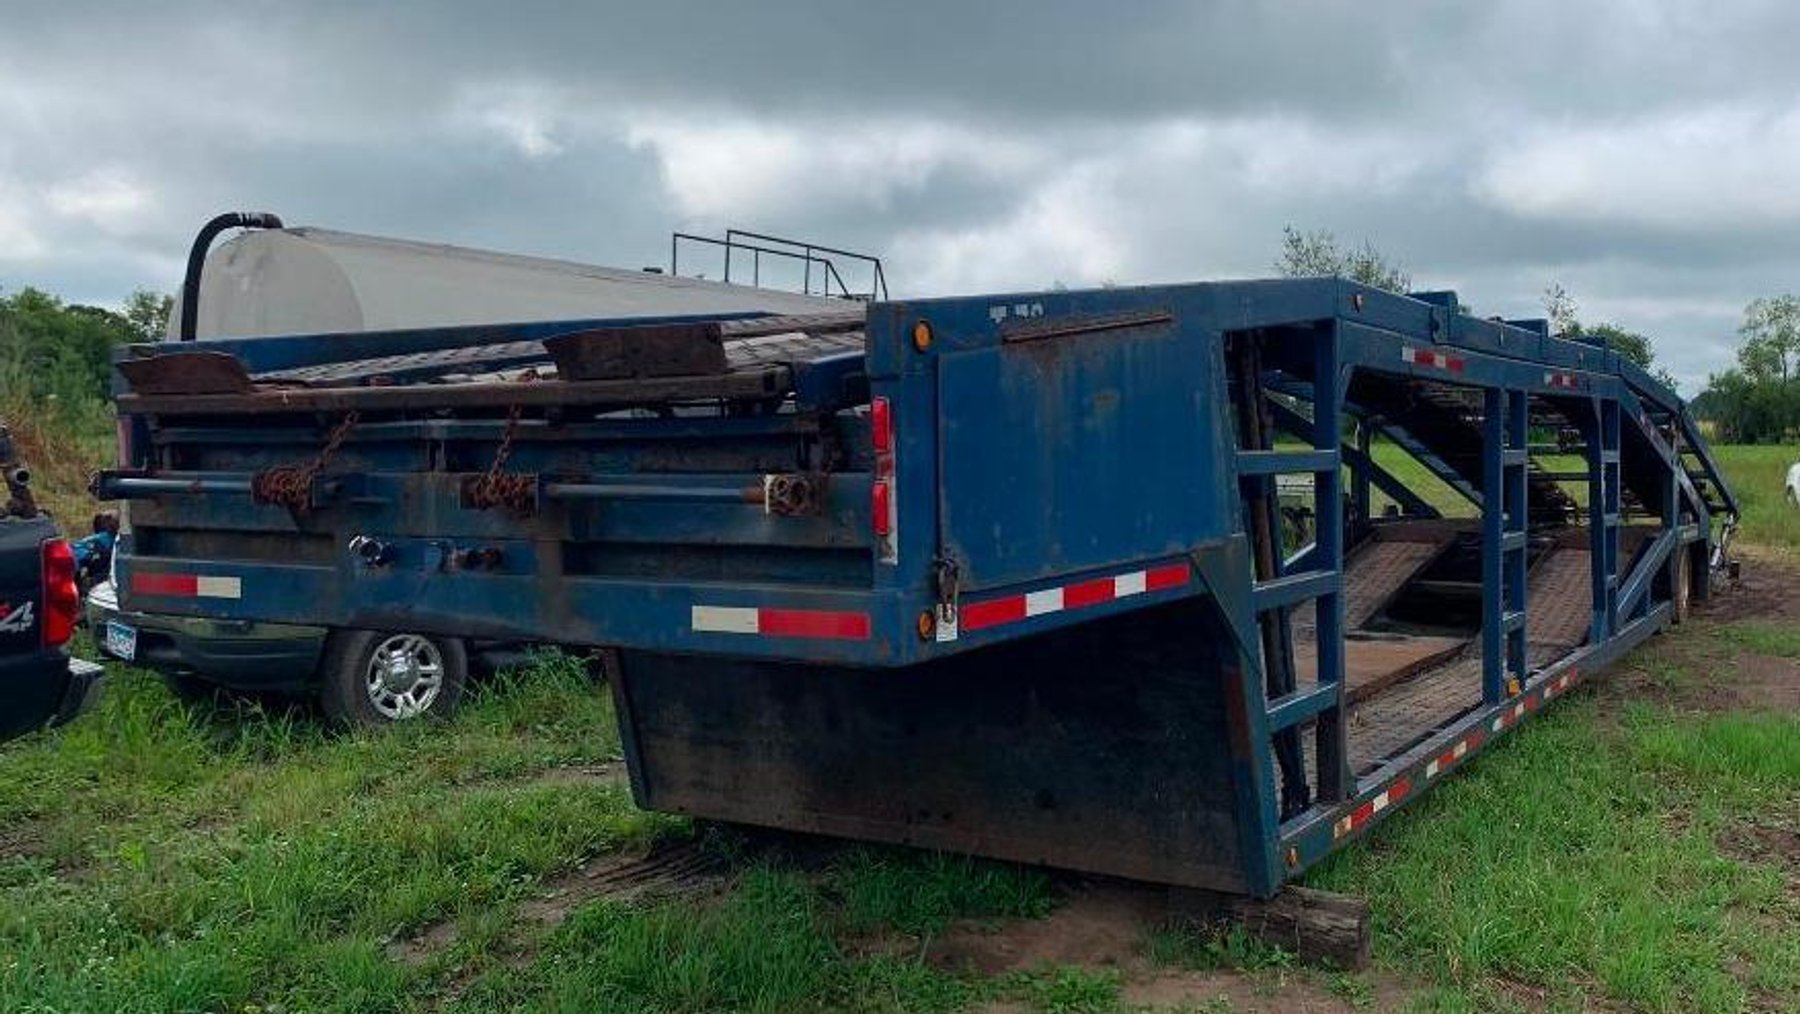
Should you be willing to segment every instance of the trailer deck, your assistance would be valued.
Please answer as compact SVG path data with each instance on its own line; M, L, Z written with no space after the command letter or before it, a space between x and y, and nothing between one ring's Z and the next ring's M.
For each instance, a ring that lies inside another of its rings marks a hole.
M357 335L223 340L128 350L120 363L127 466L101 476L101 492L134 501L118 574L130 606L184 614L604 646L617 651L613 684L636 798L648 808L1032 861L1263 896L1382 818L1708 592L1708 559L1737 506L1682 402L1611 350L1551 336L1543 322L1474 319L1450 293L1396 295L1324 278L875 303L820 318L722 318L563 322ZM1302 546L1284 545L1275 479L1304 476L1315 527ZM1386 445L1409 454L1458 505L1416 491L1380 463Z

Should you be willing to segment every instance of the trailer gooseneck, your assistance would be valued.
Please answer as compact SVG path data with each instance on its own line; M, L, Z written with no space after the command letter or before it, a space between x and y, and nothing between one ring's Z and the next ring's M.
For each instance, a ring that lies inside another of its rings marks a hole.
M874 303L816 317L585 321L143 346L120 360L129 465L101 476L101 493L134 501L117 572L129 606L190 615L616 647L613 683L635 797L651 809L875 840L901 842L1262 896L1384 818L1708 592L1709 550L1737 506L1691 417L1671 393L1610 350L1549 336L1542 324L1467 317L1452 294L1396 295L1322 278ZM1277 476L1311 493L1312 531L1296 546L1275 502ZM1377 444L1405 450L1457 508L1384 466Z

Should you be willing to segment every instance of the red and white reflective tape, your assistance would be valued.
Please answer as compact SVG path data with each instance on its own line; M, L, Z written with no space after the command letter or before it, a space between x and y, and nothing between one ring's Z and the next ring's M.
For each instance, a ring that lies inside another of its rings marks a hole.
M960 606L957 627L961 631L979 630L1042 615L1079 609L1132 596L1182 587L1191 581L1191 565L1184 562L1132 571L984 601L966 603Z
M1518 722L1523 716L1527 710L1524 700L1519 700L1514 702L1510 709L1500 712L1491 722L1491 730L1497 733L1502 731L1509 726Z
M1364 802L1334 824L1333 838L1340 839L1359 830L1377 815L1402 800L1413 789L1410 780L1402 775L1391 783L1382 791ZM1521 698L1491 721L1492 732L1498 732L1515 723L1527 712L1534 711L1553 697L1564 693L1580 678L1577 669L1569 668L1530 694ZM1423 772L1425 781L1433 780L1465 759L1483 745L1487 736L1480 728L1469 732L1447 749L1426 763Z
M868 640L871 635L871 620L867 613L843 611L693 605L691 609L691 626L694 631L779 637L845 640Z
M1465 367L1465 362L1463 358L1432 350L1424 349L1409 345L1403 345L1401 352L1402 360L1409 364L1443 370L1453 373L1462 373Z
M1583 386L1579 377L1575 374L1563 372L1545 372L1544 377L1544 384L1549 387L1573 390L1579 389Z
M1521 697L1508 709L1497 715L1490 723L1491 730L1497 733L1521 720L1527 712L1532 712L1555 696L1564 693L1579 677L1578 671L1572 667L1540 687Z
M1410 792L1411 784L1406 777L1396 779L1380 792L1358 806L1350 813L1336 822L1333 829L1334 839L1354 833L1383 811L1396 804Z
M131 590L134 594L176 598L213 598L240 599L242 595L242 580L235 576L216 576L174 573L138 572L132 575Z
M1462 760L1470 753L1478 749L1486 737L1477 729L1458 741L1450 748L1426 764L1425 774L1427 779L1433 779Z

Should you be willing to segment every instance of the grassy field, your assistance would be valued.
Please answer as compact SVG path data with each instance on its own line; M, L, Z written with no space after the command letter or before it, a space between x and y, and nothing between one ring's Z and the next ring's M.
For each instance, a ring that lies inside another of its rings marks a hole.
M1754 446L1726 445L1714 448L1743 508L1741 536L1747 543L1791 553L1800 551L1800 509L1784 501L1784 483L1787 469L1800 459L1800 446Z
M1800 1009L1800 717L1784 695L1800 677L1800 574L1772 559L1716 613L1652 640L1307 879L1310 884L1367 895L1375 909L1377 968L1357 975L1310 968L1238 934L1202 935L1164 925L1129 892L1026 868L895 850L784 846L634 809L623 780L609 700L581 665L558 655L480 687L452 723L374 735L329 733L310 712L273 706L184 706L147 673L117 665L101 709L66 728L0 748L0 1011L310 1011L1271 1010ZM1800 522L1780 504L1780 475L1794 449L1720 448L1746 506L1744 538L1772 556L1800 550ZM620 885L612 874L643 854L684 856L672 883Z

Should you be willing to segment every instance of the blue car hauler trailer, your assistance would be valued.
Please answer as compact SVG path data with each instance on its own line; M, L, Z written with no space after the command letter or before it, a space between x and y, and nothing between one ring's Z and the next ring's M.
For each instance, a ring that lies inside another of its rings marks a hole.
M100 495L132 501L117 572L127 608L209 617L616 648L612 682L635 797L643 807L766 826L918 845L1262 897L1360 835L1707 594L1711 555L1737 507L1695 423L1674 395L1613 351L1548 335L1543 323L1474 319L1447 292L1404 296L1317 278L854 304L821 316L578 321L132 347L119 362L124 466L98 478ZM1376 440L1406 449L1440 492L1431 499L1371 453ZM1310 485L1311 520L1298 528L1276 499L1276 478Z

